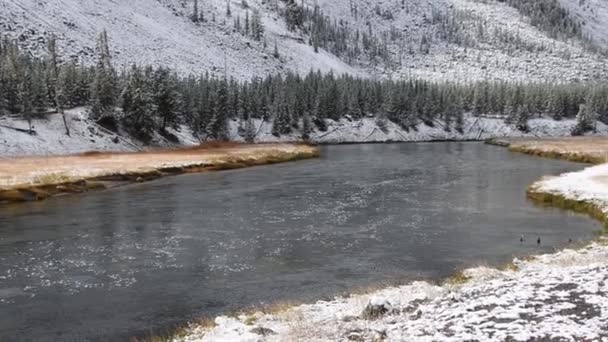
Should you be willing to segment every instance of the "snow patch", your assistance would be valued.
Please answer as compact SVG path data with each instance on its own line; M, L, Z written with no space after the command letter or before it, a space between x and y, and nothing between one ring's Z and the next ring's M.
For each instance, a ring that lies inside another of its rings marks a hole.
M580 251L566 250L554 254L540 256L530 261L519 261L517 271L501 271L483 268L467 271L475 277L465 284L436 286L425 282L415 282L409 285L385 289L374 293L335 299L331 301L299 306L276 314L256 314L255 326L272 330L277 335L257 336L250 332L247 317L234 318L220 317L216 319L217 326L211 329L193 327L187 336L173 341L278 341L291 340L328 341L353 339L370 340L380 338L390 341L449 341L478 340L491 341L543 339L577 340L584 339L599 340L608 338L608 303L605 299L608 292L607 277L608 248L602 243L595 243ZM359 315L367 305L390 305L393 310L375 320L364 319Z

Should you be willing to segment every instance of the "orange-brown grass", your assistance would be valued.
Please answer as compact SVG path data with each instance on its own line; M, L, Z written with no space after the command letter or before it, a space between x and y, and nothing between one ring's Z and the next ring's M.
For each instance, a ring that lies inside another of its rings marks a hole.
M52 195L77 191L65 191L85 181L146 181L173 174L231 169L318 157L319 150L311 146L296 144L260 144L252 145L233 143L211 143L192 148L125 153L106 153L88 152L84 154L47 157L29 157L0 160L0 202L11 202L18 198L22 200L40 200L42 196L31 196L31 192L37 189L42 189ZM91 190L86 185L79 190ZM21 195L15 195L15 191L25 193Z
M510 151L528 154L541 157L556 159L560 159L583 163L598 164L608 162L608 138L604 137L565 137L561 138L528 138L496 139L487 142L490 143L508 147Z

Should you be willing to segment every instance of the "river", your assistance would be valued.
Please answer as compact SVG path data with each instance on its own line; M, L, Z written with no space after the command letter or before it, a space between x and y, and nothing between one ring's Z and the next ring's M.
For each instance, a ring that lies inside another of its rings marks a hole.
M117 341L164 332L176 324L198 318L279 301L315 301L360 288L417 279L440 279L464 267L482 264L495 265L509 261L514 255L547 252L572 240L587 240L600 225L584 217L556 210L534 207L525 197L526 186L543 176L581 169L583 165L511 153L502 148L478 143L415 143L405 144L322 146L322 158L240 170L179 176L88 194L58 197L43 202L0 206L0 341ZM541 246L537 247L536 238L541 237Z

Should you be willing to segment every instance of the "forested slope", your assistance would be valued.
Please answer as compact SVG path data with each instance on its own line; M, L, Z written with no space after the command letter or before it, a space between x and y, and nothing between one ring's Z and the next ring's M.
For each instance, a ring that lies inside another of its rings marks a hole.
M39 55L43 53L50 34L56 35L63 59L73 59L89 65L95 62L95 37L105 29L111 37L110 47L117 68L129 67L131 63L169 67L185 74L209 72L217 77L225 73L243 81L255 76L295 71L303 75L312 69L343 74L389 77L418 77L467 81L483 79L552 80L582 80L597 79L608 75L608 68L604 57L585 47L585 40L601 43L605 37L603 26L607 19L605 5L600 1L587 0L583 6L571 4L566 0L523 1L519 0L394 0L383 2L364 0L306 0L302 2L290 0L197 0L197 15L193 16L195 0L117 1L73 0L2 0L0 4L0 32L19 41L22 48Z

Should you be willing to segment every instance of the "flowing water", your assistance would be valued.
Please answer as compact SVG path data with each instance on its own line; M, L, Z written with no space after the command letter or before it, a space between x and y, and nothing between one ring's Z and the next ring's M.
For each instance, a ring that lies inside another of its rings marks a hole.
M525 188L543 175L582 169L582 165L510 153L506 149L475 143L421 143L407 144L324 146L322 159L222 172L186 175L94 193L54 198L44 202L0 207L0 341L119 341L158 332L192 319L278 301L322 299L362 287L399 281L442 278L461 268L481 264L496 265L510 260L515 255L548 252L570 240L588 240L599 225L584 217L533 206L525 199ZM541 246L537 248L536 237L541 237Z

